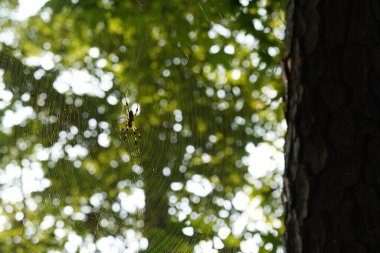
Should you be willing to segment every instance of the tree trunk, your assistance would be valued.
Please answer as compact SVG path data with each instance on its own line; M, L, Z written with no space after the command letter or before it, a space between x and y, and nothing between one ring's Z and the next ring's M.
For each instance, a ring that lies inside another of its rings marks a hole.
M305 252L309 253L318 252L335 253L342 252L380 252L380 129L379 124L380 108L380 2L376 0L351 1L345 0L330 1L326 0L287 0L287 54L284 71L287 75L288 87L287 121L288 127L285 150L286 154L286 166L284 186L285 218L285 246L288 253Z

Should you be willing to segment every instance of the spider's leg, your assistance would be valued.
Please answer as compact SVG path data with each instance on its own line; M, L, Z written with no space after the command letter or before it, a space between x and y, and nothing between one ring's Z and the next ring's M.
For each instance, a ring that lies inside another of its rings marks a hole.
M138 128L135 128L137 127L133 125L132 128L133 131L135 135L139 137L141 140L141 136L139 132Z
M136 108L135 115L137 115L138 109L138 105Z
M125 141L128 136L128 130L129 128L127 123L125 127L126 131L124 137L124 139Z
M132 130L134 134L135 145L137 146L137 137L140 137L141 138L138 132L137 133L137 129L133 124L132 126Z
M141 139L141 136L138 129L136 127L136 132L138 137Z
M134 138L135 142L135 146L137 146L137 140L136 135Z
M135 130L132 128L134 135L135 146L137 146L137 138Z
M121 116L122 117L118 117L118 127L116 128L121 129L119 128L121 124L123 124L123 128L122 126L121 131L124 131L125 127L127 124L124 123L127 122L127 117Z
M128 100L125 100L125 104L127 107L127 112L129 115L129 105L127 101Z
M127 123L124 128L126 129L126 131L124 137L124 141L125 141L128 135L128 130L129 128Z
M128 123L126 124L125 125L121 130L122 131L126 130L128 133Z

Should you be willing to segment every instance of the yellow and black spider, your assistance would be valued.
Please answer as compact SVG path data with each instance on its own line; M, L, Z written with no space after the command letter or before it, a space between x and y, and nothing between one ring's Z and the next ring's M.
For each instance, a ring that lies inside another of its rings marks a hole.
M124 135L124 141L126 140L128 132L128 129L131 128L133 132L134 136L135 145L137 145L137 137L141 139L141 136L139 132L137 126L136 128L135 123L134 121L138 111L138 105L134 114L133 111L129 109L129 105L127 101L125 103L127 107L127 113L126 122L124 126L121 130L122 132L125 131L126 131Z

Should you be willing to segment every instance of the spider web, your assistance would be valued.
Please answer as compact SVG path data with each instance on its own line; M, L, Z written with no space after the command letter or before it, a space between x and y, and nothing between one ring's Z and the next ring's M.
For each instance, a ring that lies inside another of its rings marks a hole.
M16 45L18 36L26 32L25 28L12 30L12 27L24 27L18 24L10 25L9 32L15 35L15 40L6 40L3 32L0 36L1 47L0 66L0 138L3 145L0 149L1 178L0 239L4 253L22 249L31 252L216 252L259 252L282 251L280 240L282 211L280 201L282 165L280 155L285 127L273 112L263 113L259 109L245 111L246 96L254 99L257 109L263 104L276 110L281 102L273 86L256 87L251 94L245 94L244 86L218 80L231 76L229 80L260 79L256 74L245 78L238 68L227 69L199 64L195 54L190 55L192 45L185 42L159 67L153 70L144 64L148 53L153 49L148 33L155 32L150 20L142 19L131 24L147 32L137 39L138 44L127 60L132 69L126 77L104 67L104 60L118 64L111 53L106 59L101 47L90 47L82 65L69 64L49 50L54 41L44 43L42 52L37 56L23 55ZM125 137L121 129L126 122L119 119L126 116L126 99L134 113L138 105L135 123L141 135L136 146L131 130ZM213 2L200 1L193 4L192 16L187 16L189 22L206 21L211 24L212 17L209 11ZM37 14L43 19L51 18L52 12L63 13L65 4L63 0L54 8ZM225 17L219 12L220 24L209 33L227 34L232 32L222 26ZM276 68L270 76L277 82L281 70ZM98 37L97 44L106 44L110 39ZM169 40L165 42L176 49L175 41ZM140 1L136 1L140 9L148 8ZM158 72L145 79L147 71ZM224 50L229 55L231 47L225 45ZM220 45L208 45L211 51ZM163 22L164 27L171 28L170 23ZM6 18L3 14L0 21L5 23ZM123 53L123 45L118 45Z

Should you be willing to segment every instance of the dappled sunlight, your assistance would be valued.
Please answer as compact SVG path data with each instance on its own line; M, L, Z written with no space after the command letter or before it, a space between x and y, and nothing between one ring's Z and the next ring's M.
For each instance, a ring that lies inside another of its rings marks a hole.
M276 169L277 170L283 171L284 167L284 158L282 152L278 151L275 147L266 143L260 143L256 148L254 144L250 143L246 147L246 151L249 153L248 170L251 175L256 178L260 178L265 176L269 173L273 173Z
M34 56L26 58L23 60L24 64L28 65L29 66L40 66L45 70L50 70L54 68L56 63L60 61L61 58L58 56L53 55L53 53L48 51L46 52L47 51L43 52L42 52L40 56ZM42 71L38 71L37 70L35 74L36 79L40 79L43 75L45 72L41 75L36 74Z
M31 194L38 191L42 191L47 188L51 185L50 180L44 177L44 173L41 166L41 163L37 162L31 162L27 160L23 160L23 167L20 167L15 164L11 163L7 165L4 169L0 171L0 184L2 187L1 198L4 203L11 203L13 204L24 201L25 198L29 198Z
M4 116L2 120L2 128L3 126L5 132L10 131L8 130L14 126L19 125L23 123L28 119L34 118L35 114L32 107L28 106L23 108L20 104L19 106L16 106L16 110L15 111L9 110L4 111Z
M64 93L70 91L78 95L84 95L84 94L92 96L96 96L102 98L105 96L105 92L112 88L112 84L113 74L103 74L100 80L90 74L85 70L70 69L66 71L63 71L53 84L54 88L60 93Z
M132 188L131 193L132 194L127 194L123 192L122 192L118 194L118 198L120 201L121 206L126 212L131 213L135 213L139 210L143 209L145 206L145 195L143 190L138 188Z
M34 1L26 0L19 0L18 6L17 10L13 13L13 18L17 20L25 20L31 16L35 15L46 2L50 0L32 0Z
M203 178L199 175L193 175L191 179L186 182L186 187L185 187L188 192L199 196L202 197L204 197L211 193L214 187L213 186L210 182L210 181L205 178Z

